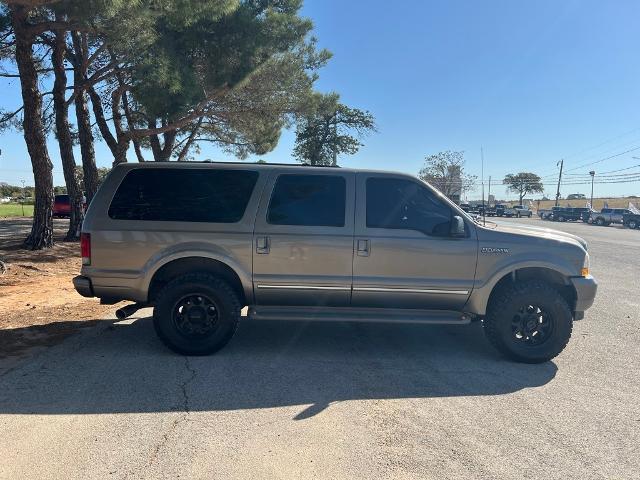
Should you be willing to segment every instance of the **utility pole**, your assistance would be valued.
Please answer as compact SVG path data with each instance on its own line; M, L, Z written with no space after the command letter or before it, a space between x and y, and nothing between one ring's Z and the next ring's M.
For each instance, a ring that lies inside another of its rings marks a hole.
M563 169L563 159L559 162L560 164L560 169L556 195L555 206L558 206L560 194L560 187Z
M25 179L21 180L22 186L22 199L21 203L22 213L22 217L24 217L24 210L25 192Z
M490 208L491 186L491 176L489 176L488 182L488 186L487 203Z
M483 148L481 145L481 173L482 195L482 201L483 221L483 225L486 226L486 214L484 190L484 161Z
M590 174L592 179L591 186L591 193L590 204L592 210L593 208L593 199L594 183L595 171L593 170L588 173Z

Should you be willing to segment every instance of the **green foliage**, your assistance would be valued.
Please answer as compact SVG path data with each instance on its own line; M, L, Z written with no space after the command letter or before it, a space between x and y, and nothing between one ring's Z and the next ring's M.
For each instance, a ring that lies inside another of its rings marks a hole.
M300 43L313 27L309 21L298 16L301 1L297 0L232 1L228 0L166 0L162 2L143 2L128 15L142 22L128 20L115 26L118 35L109 34L109 44L125 66L136 102L142 106L147 117L171 121L208 98L224 93L240 83L274 55L286 52ZM136 39L120 43L123 28Z
M81 191L85 191L84 179L84 175L82 166L75 166L75 176L79 186L80 186ZM101 184L111 170L111 169L104 167L97 168L99 184Z
M296 114L306 110L313 95L313 84L317 77L316 70L330 58L330 53L324 50L317 51L314 39L299 45L287 52L273 56L238 85L216 101L215 106L203 120L196 141L210 141L216 143L224 149L240 158L244 158L250 154L262 155L274 149L278 142L282 128L291 126Z
M25 186L23 190L23 186L11 185L7 183L0 182L0 198L22 198L23 196L27 198L34 198L34 186Z
M342 154L355 154L363 144L359 141L364 135L376 130L373 115L367 111L352 108L340 103L338 93L316 94L310 99L307 111L302 113L297 119L296 140L293 155L300 161L315 165L337 165L337 157Z
M521 172L516 174L507 174L503 180L503 184L507 186L508 191L518 194L520 203L521 203L525 195L532 193L541 193L545 190L540 177L533 173L525 172Z
M423 168L418 173L419 178L429 183L440 190L444 195L457 201L465 191L472 189L477 179L477 176L468 174L464 171L465 163L463 151L444 151L426 157Z

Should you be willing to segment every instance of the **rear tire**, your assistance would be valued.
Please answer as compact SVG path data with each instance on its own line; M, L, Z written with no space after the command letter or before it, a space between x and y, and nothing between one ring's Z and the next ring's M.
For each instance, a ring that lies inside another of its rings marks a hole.
M156 299L153 316L155 330L159 337L167 347L176 352L185 355L206 355L214 353L223 347L230 341L238 327L241 306L238 294L223 280L208 274L187 274L171 281L161 290Z
M628 222L628 226L630 229L634 229L638 228L638 223L634 220L632 220Z
M604 218L598 217L595 222L597 226L604 226L605 224Z
M517 362L530 363L541 363L551 360L563 350L571 337L573 320L571 311L565 299L550 285L541 281L533 280L508 285L496 294L488 307L487 314L483 322L484 331L491 344L506 357Z

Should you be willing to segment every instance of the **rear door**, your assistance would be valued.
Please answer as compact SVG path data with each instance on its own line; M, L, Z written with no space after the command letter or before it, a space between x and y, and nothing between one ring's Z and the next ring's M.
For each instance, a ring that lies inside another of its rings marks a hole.
M310 168L308 172L299 168L273 172L268 186L262 198L255 226L253 250L253 271L254 293L257 305L266 305L349 306L351 295L355 197L355 174L334 169Z
M454 238L450 233L453 216L459 214L442 197L417 180L406 176L391 176L387 174L357 173L357 206L352 304L356 306L390 308L459 309L466 303L473 287L477 260L477 238L474 224L466 220L466 236Z

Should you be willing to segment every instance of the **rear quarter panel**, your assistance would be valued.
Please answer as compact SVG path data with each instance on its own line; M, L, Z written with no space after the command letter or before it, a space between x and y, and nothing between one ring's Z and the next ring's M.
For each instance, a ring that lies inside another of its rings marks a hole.
M109 217L108 212L111 201L117 188L126 174L136 166L119 166L107 178L89 207L82 230L91 234L91 265L82 267L82 274L91 278L96 296L109 296L146 302L149 284L155 272L166 263L180 258L193 257L203 257L221 261L234 269L240 278L247 299L252 299L252 237L257 206L268 174L267 170L258 170L259 176L242 219L236 223L214 223L114 220ZM219 168L200 163L186 168ZM250 165L222 167L250 170Z

